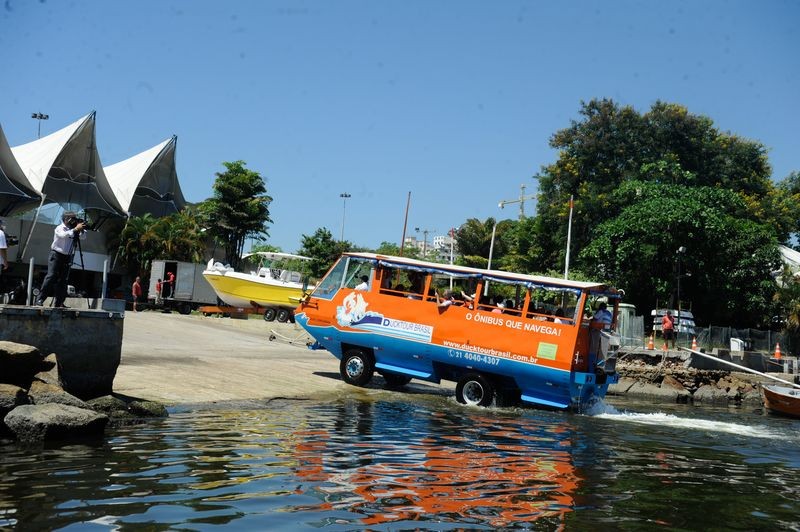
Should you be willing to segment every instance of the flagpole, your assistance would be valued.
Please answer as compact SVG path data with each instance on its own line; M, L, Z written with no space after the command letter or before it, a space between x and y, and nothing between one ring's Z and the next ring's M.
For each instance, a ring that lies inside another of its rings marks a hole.
M568 232L567 236L566 253L565 263L564 278L566 280L568 279L569 267L570 255L571 233L572 218L573 216L574 202L573 195L571 195L569 205L570 209L569 211Z

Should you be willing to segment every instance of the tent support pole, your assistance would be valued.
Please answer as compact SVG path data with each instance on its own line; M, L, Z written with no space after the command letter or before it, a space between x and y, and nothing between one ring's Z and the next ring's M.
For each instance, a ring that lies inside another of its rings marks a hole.
M37 223L40 211L46 198L46 194L42 193L42 196L39 207L37 208L32 225L28 233L25 243L18 256L17 259L19 261L23 260L27 249L31 239L33 231Z

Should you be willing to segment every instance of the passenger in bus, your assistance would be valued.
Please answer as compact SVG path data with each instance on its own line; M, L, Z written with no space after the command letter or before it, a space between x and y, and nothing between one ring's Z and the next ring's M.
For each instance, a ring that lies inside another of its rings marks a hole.
M467 294L462 290L461 291L461 296L467 307L471 310L475 307L473 305L476 294L471 295Z
M364 275L360 276L361 282L357 285L355 286L355 290L359 290L364 291L368 290L369 286L368 281L369 280L368 276Z
M450 306L454 304L454 299L453 294L451 290L445 290L442 296L440 296L438 290L435 293L437 305L441 309L445 309Z
M564 324L569 322L565 319L565 313L563 309L564 308L558 307L555 312L554 315L554 323Z
M496 307L491 310L492 313L502 314L505 308L504 304L500 298L495 297L492 300Z

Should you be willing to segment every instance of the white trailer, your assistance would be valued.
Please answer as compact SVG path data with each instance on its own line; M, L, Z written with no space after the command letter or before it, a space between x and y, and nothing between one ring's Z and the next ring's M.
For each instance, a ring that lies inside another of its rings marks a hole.
M218 301L216 294L210 285L205 279L202 274L205 268L204 264L165 260L154 260L151 265L148 293L148 302L157 307L176 310L182 314L189 314L192 310L204 305L216 305ZM162 293L166 284L166 276L171 271L175 276L174 292L164 293L167 297L157 297L156 286L159 278L162 282Z

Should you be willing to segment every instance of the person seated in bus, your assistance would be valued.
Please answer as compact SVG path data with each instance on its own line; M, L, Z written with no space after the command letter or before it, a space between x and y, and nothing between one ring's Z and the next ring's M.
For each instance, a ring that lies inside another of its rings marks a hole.
M520 312L516 308L515 302L510 299L506 299L504 304L505 310L502 312L506 314L519 316Z
M362 275L360 278L361 282L355 286L355 290L365 291L369 289L368 279L369 281L369 279L367 275Z
M553 318L554 323L564 324L569 322L565 317L565 313L563 308L559 307L555 310L554 316L554 320Z
M503 303L502 299L498 298L493 298L493 302L495 306L491 311L492 313L501 314L503 313L505 308L505 304Z
M467 307L471 310L474 308L474 300L477 294L473 293L472 295L466 294L462 289L461 292L461 296Z
M438 290L436 290L435 293L437 305L440 309L445 309L450 306L454 304L454 299L453 294L451 290L445 290L442 296L440 296Z

